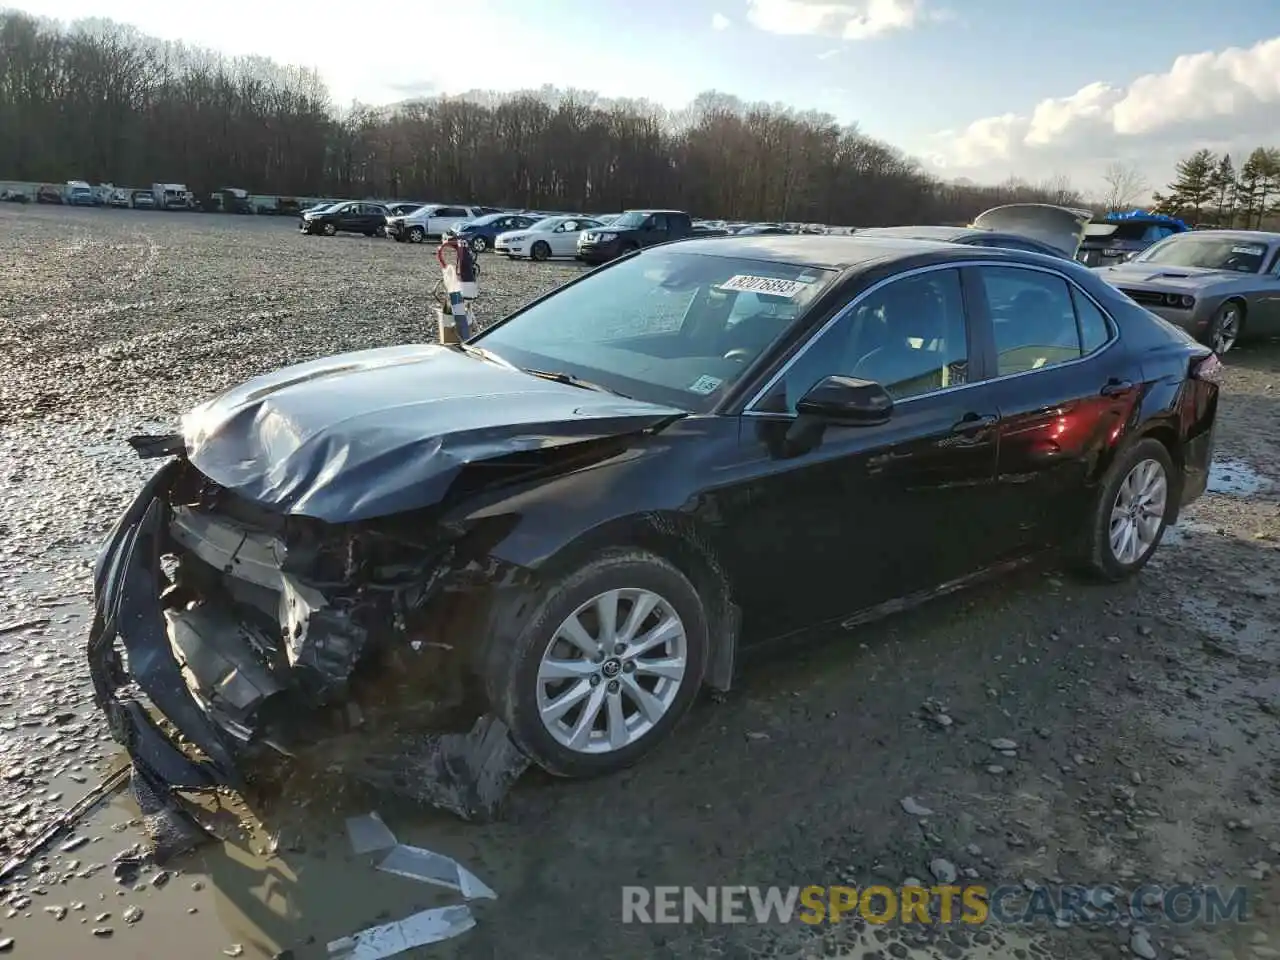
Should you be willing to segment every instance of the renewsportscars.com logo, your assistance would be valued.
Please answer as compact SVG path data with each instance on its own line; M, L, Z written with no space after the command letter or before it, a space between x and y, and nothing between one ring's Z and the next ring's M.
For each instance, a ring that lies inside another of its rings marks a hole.
M648 924L737 923L836 923L856 916L871 924L902 923L979 925L989 923L1012 925L1045 922L1060 926L1076 923L1107 924L1130 918L1141 923L1167 922L1176 924L1242 922L1248 919L1248 892L1246 887L1223 888L1185 884L1165 887L1148 883L1128 891L1112 886L939 885L935 886L835 886L777 887L729 886L700 888L669 886L652 887L628 886L622 888L622 922Z

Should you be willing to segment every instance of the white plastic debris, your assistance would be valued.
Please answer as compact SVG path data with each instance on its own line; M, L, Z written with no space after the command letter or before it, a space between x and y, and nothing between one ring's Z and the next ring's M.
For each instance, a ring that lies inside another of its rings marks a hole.
M381 871L439 886L459 892L467 899L497 899L496 893L468 870L451 858L422 848L397 844L376 868Z
M394 835L375 811L364 815L348 818L346 822L347 832L355 854L362 855L395 847L398 842Z
M328 943L327 950L331 960L382 960L413 948L443 941L461 934L475 927L475 920L468 907L463 904L425 910L399 921L368 928L353 935Z

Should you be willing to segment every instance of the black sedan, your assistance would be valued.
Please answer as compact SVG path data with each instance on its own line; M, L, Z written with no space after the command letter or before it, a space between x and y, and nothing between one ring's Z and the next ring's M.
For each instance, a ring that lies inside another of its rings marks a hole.
M852 631L869 618L960 587L1054 549L1099 578L1118 581L1143 569L1182 507L1206 490L1218 394L1215 355L1070 260L942 243L846 237L760 236L687 240L634 253L565 285L460 346L418 345L374 349L291 366L232 388L189 413L180 435L132 440L143 455L167 458L111 534L95 573L96 612L88 650L97 697L118 736L151 780L189 787L239 782L239 766L256 751L294 751L362 702L386 715L394 689L422 708L446 676L477 692L475 709L501 718L522 755L559 776L595 775L629 765L670 733L702 687L729 689L740 645L831 625ZM176 749L131 694L130 680L204 753L199 761ZM369 750L381 734L371 718L359 733Z
M299 228L302 233L332 236L339 232L359 233L368 236L385 236L388 210L382 203L362 202L338 202L326 207L305 212L300 217Z

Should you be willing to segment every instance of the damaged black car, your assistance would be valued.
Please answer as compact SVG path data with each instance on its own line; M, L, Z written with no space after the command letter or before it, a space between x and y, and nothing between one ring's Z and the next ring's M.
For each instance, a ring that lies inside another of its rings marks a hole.
M289 756L358 725L365 744L438 722L439 689L464 690L467 709L494 719L484 738L559 776L606 774L634 762L669 734L702 688L729 689L740 645L830 624L847 628L1057 549L1106 580L1140 571L1181 508L1206 489L1217 400L1213 354L1071 261L918 240L761 235L680 242L643 250L563 286L463 344L379 348L296 365L236 386L189 413L179 435L134 438L139 454L164 460L113 531L95 570L96 614L88 651L98 700L146 781L167 788L239 787L257 758Z

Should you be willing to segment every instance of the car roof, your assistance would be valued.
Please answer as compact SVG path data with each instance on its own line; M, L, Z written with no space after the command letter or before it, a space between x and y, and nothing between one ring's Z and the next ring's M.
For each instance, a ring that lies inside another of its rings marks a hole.
M970 227L920 225L872 228L857 231L861 236L892 237L953 242L960 238L980 232Z
M1241 242L1266 243L1271 244L1280 243L1280 233L1265 231L1213 229L1211 230L1195 230L1182 233L1174 234L1175 237L1196 238L1207 237L1215 239L1230 240Z
M826 269L842 269L872 262L899 260L930 253L937 254L940 260L955 258L973 259L974 250L951 242L879 235L865 237L860 233L848 236L813 234L759 234L689 239L678 241L678 250L705 255L782 263Z

